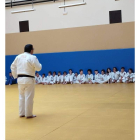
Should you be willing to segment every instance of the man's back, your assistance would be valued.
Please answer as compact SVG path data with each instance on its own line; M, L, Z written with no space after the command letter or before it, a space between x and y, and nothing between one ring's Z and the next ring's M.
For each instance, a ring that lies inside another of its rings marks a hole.
M11 68L14 78L17 78L18 75L29 75L34 77L35 75L35 71L40 71L42 67L42 65L41 65L36 57L37 56L32 55L29 53L25 53L27 52L23 53L17 56L11 66ZM31 78L26 77L22 78L20 78L22 77L18 78L18 84L19 82L23 84L29 83L31 82ZM26 81L27 79L27 83Z

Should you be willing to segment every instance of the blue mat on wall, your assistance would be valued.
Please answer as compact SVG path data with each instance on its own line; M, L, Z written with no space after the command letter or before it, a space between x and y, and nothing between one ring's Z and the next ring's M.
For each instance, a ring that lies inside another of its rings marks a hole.
M39 60L43 67L41 71L39 72L40 74L44 73L47 74L49 70L50 71L54 71L58 72L59 71L64 72L62 71L67 71L67 73L70 68L75 72L79 72L80 69L83 69L85 74L87 74L87 69L92 69L93 72L96 69L100 71L103 69L105 69L106 70L109 66L112 70L113 67L117 67L119 71L122 68L120 67L125 67L125 69L127 72L129 68L133 68L131 69L135 70L135 50L134 48L130 48L128 49L121 49L103 50L87 51L69 52L53 53L49 53L35 54ZM7 77L10 71L10 66L14 59L15 59L16 55L7 55L6 58L6 62L5 67L6 71L6 75Z

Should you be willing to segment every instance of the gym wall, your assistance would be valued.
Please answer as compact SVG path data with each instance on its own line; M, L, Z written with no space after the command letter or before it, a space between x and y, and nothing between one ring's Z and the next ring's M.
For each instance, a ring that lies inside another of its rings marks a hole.
M14 14L10 14L12 10L23 9L28 9L30 5L26 6L22 6L10 8L6 8L6 73L7 76L9 72L11 63L18 54L23 52L24 46L29 43L33 44L35 49L35 53L40 61L43 65L43 68L40 74L55 70L56 72L61 71L62 73L65 69L67 72L69 68L72 68L75 72L82 68L86 74L89 67L93 70L98 69L98 70L105 69L109 67L113 68L115 65L119 70L123 65L128 71L128 68L134 68L134 26L134 0L123 0L118 1L112 0L105 0L107 1L100 0L96 1L86 0L87 4L86 5L66 8L66 11L68 11L68 15L63 15L64 8L60 9L59 10L58 6L63 4L63 0L60 1L43 3L34 5L36 10L37 11ZM109 11L113 11L115 10L121 10L122 23L118 23L110 24L109 15ZM29 32L19 32L19 21L23 21L28 19L29 23ZM66 4L71 3L81 2L80 0L66 1Z

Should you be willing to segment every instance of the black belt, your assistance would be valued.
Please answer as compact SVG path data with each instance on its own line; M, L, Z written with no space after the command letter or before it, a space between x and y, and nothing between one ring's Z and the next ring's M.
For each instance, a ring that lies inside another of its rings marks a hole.
M18 75L18 77L25 77L36 78L34 76L26 75Z

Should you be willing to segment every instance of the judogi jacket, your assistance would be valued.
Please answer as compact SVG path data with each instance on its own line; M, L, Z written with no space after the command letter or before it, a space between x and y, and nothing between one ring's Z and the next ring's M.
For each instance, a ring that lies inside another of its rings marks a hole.
M42 65L39 62L36 56L29 54L31 53L24 52L26 53L23 53L17 56L11 65L11 69L13 77L16 78L19 76L17 75L27 75L32 76L34 77L35 75L35 71L40 71L42 69ZM33 78L27 77L19 77L18 80L18 84L30 84L35 83L35 79Z
M91 75L87 74L86 76L86 80L89 81L89 80L93 80L93 74L89 74Z

